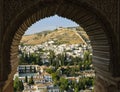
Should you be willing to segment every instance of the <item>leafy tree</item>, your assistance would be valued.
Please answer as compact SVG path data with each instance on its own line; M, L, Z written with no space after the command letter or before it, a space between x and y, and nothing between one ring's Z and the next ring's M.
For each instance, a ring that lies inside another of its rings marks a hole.
M57 57L59 61L59 64L62 66L66 65L65 64L66 58L65 53L61 53L63 54L58 54Z
M32 75L31 78L29 80L29 84L32 85L34 84L33 77Z
M25 64L26 64L26 61L24 57L24 52L23 54L20 50L20 54L21 56L19 58L19 63L20 65Z
M50 64L53 65L53 60L55 59L55 55L54 51L50 50L49 51L50 53L49 58Z
M90 51L86 50L84 53L84 61L88 60L88 62L91 58L90 57Z
M49 68L45 70L47 71L46 72L50 74L55 73L55 70L53 68Z
M55 80L59 80L60 76L55 72L56 73L52 73L52 78L55 82Z
M42 58L40 57L40 53L36 58L36 64L41 65L43 65Z
M75 74L75 69L73 68L71 68L70 76L74 76Z
M23 89L24 91L24 86L22 80L21 82L17 76L14 81L14 91L16 92L20 91L21 92Z
M62 77L60 79L60 89L64 91L65 89L67 91L69 87L69 85L67 84L69 84L67 79L66 79Z
M24 90L24 86L22 81L19 81L19 87L20 91Z
M19 87L19 78L17 77L15 77L14 84L14 91L17 91Z
M74 92L79 92L79 90L77 86L76 85Z

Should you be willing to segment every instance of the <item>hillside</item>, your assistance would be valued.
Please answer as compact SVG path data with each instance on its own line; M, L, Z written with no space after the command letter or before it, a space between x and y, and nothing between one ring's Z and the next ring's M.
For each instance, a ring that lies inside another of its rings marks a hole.
M82 36L78 35L78 33L77 32L78 30L76 31L74 29L70 28L58 28L58 29L51 31L45 31L38 33L30 35L24 35L21 40L21 44L22 43L29 45L35 45L43 43L47 41L53 40L57 43L55 44L65 44L63 43L70 44L85 43L85 41L84 41ZM84 29L79 29L79 30L80 33L86 36L83 37L87 38L88 38L88 37L83 30Z

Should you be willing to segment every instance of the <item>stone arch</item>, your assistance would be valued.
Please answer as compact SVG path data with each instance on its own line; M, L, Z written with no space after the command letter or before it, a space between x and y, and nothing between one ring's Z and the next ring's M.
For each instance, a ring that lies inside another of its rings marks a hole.
M17 54L18 56L18 46L22 36L29 26L30 26L37 21L43 18L51 16L56 14L63 17L70 19L81 25L85 30L89 36L90 38L93 49L93 63L95 67L96 73L96 75L102 78L105 77L107 82L108 76L110 76L114 73L111 71L115 71L113 69L114 62L113 64L112 60L114 57L110 54L114 52L113 46L112 32L112 28L111 28L107 26L111 26L107 19L102 13L95 9L89 4L87 2L76 0L78 1L66 0L60 0L56 1L52 0L42 0L38 2L37 2L33 5L20 12L17 16L13 18L6 30L7 30L4 37L4 42L6 42L6 44L3 44L2 48L3 54L4 55L3 60L5 65L3 65L3 69L7 70L6 74L3 73L4 76L5 74L4 78L3 78L6 82L3 90L5 90L9 85L13 77L13 75L16 71L16 68L18 64L19 63L15 61L18 61ZM4 67L6 66L9 68L5 69ZM7 58L5 58L6 55Z

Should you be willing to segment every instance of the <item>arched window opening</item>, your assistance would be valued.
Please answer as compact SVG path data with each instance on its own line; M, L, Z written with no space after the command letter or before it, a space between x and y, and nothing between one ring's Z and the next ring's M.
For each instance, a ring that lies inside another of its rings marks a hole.
M28 90L34 92L35 90L38 91L48 92L52 90L56 92L64 91L77 92L82 90L86 90L93 91L94 87L94 83L95 73L94 68L92 62L92 49L91 42L89 38L84 29L78 24L72 21L57 15L53 15L55 16L48 17L36 22L30 27L26 31L22 38L18 47L19 49L18 55L19 59L19 64L17 68L17 71L13 78L14 82L14 92L23 90L24 91Z

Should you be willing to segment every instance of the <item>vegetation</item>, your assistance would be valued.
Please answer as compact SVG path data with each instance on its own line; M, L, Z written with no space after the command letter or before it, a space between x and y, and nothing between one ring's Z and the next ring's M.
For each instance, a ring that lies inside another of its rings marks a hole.
M30 84L28 85L33 85L34 84L33 77L32 75L31 77L28 81L28 77L26 75L25 78L24 82Z
M66 90L66 91L70 89L74 90L75 92L79 92L78 91L83 89L83 90L90 87L94 85L94 78L91 77L87 78L84 77L79 79L79 81L66 79L64 77L60 77L57 73L52 73L52 77L54 82L55 87L56 85L60 85L59 86L61 90L62 91Z
M94 85L94 78L92 77L84 77L83 75L83 77L78 80L80 81L66 79L63 77L59 77L62 75L66 75L68 77L77 76L80 74L77 72L81 72L83 71L92 69L91 64L91 56L89 51L86 51L84 54L84 59L78 58L80 57L72 58L72 63L67 63L67 64L64 62L63 64L59 64L60 67L61 65L61 69L55 68L56 69L50 68L45 71L51 74L52 74L52 78L54 82L55 87L56 86L59 86L61 90L61 91L66 90L66 91L71 90L73 90L75 92L79 92L79 90L80 90L84 89L83 90L90 87ZM59 59L57 60L63 61L67 61L66 60L64 55L60 55L56 57ZM52 65L56 66L55 64Z
M55 67L55 69L59 69L57 68L62 67L61 69L63 74L67 74L67 76L73 76L73 75L77 76L78 74L75 73L77 72L87 70L92 69L91 65L92 57L93 56L91 56L89 51L86 51L84 54L84 59L79 58L81 57L77 57L73 58L75 57L70 57L70 62L68 59L67 61L66 54L67 53L60 54L59 53L56 57L54 52L50 50L49 52L50 52L49 60L48 64L44 63L46 64L43 64L43 63L39 55L40 54L34 53L35 54L31 54L30 53L29 58L27 54L21 53L20 62L18 63L23 64L34 64L43 65L49 65L47 66L51 65ZM30 65L30 72L34 72L35 74L36 70L35 67L33 71L32 70L31 66ZM49 73L54 70L48 70ZM25 71L26 73L26 69L25 67ZM70 66L72 67L69 67Z
M29 80L29 85L33 85L34 84L33 77L32 75L31 78Z
M93 68L92 66L91 68L92 62L91 63L92 59L91 51L87 50L84 53L84 58L76 57L69 57L69 61L67 58L67 54L65 53L70 51L66 51L61 54L55 55L54 51L50 50L46 52L48 52L50 53L49 56L49 61L48 63L44 63L42 62L42 58L41 58L42 52L45 52L44 50L40 49L39 50L41 53L36 53L36 52L32 54L28 54L30 55L21 52L20 61L19 63L22 64L35 64L42 65L53 66L50 68L46 69L46 73L47 72L52 75L52 79L55 86L59 86L61 91L62 92L66 90L66 91L71 90L75 92L78 92L83 89L83 90L87 88L89 88L94 85L94 78L92 77L85 77L83 76L77 80L75 79L66 79L63 75L67 76L68 77L76 77L78 76L83 72L87 70L92 70ZM29 84L29 85L33 85L34 84L33 77L30 78L28 82L27 75L25 78L25 82ZM30 72L33 72L32 67L30 67ZM36 71L34 67L34 72L36 72ZM26 69L25 67L25 71L26 73Z
M19 61L19 65L25 64L24 65L30 64L28 65L32 64L43 65L43 63L42 62L39 54L35 54L35 53L29 55L29 56L26 54L21 52L20 60Z
M22 92L20 91L24 90L24 86L22 81L20 81L18 77L15 77L14 84L14 92L20 92L18 91Z
M26 75L25 78L24 82L27 83L28 83L28 77Z

